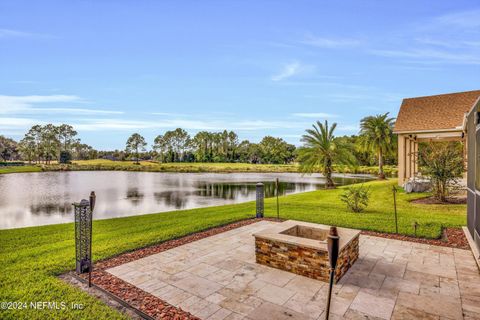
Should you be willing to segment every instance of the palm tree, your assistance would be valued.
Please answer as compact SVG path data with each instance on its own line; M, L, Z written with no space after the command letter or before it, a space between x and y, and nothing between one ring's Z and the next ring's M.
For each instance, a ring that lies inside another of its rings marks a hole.
M299 149L299 161L301 165L301 172L310 173L314 172L318 169L320 169L325 177L326 181L325 188L336 188L332 178L333 166L334 163L341 164L352 164L354 161L353 156L348 147L334 136L334 132L337 125L334 122L330 128L326 119L324 125L318 121L313 125L313 129L307 129L301 140L305 145Z
M369 116L361 119L360 126L361 147L366 151L374 152L378 158L379 172L379 179L385 179L385 175L383 170L384 160L384 156L388 153L394 151L393 142L393 132L394 118L388 118L388 111L387 113L374 116Z

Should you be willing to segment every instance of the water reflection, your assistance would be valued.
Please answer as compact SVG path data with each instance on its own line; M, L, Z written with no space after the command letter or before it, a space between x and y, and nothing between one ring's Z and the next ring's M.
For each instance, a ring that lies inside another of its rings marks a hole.
M162 192L156 192L153 194L158 204L169 207L173 207L175 209L182 209L186 207L188 197L192 194L191 192L179 191L164 191Z
M196 185L197 189L196 194L203 197L214 197L229 200L233 200L240 196L248 196L256 191L256 184L252 183L247 184L231 183L200 183ZM285 195L289 193L300 192L317 189L317 184L312 184L296 182L279 182L279 195ZM276 183L271 181L266 181L264 184L265 197L272 197L276 195L275 191Z
M126 199L130 200L131 203L136 206L137 205L142 202L145 195L145 194L140 191L138 187L132 187L127 189L126 198Z
M304 176L292 173L272 174L245 173L219 174L122 172L107 171L103 172L53 172L0 175L0 229L68 222L73 222L71 203L88 197L91 190L96 190L97 200L94 218L99 219L132 215L226 204L255 200L256 182L264 182L266 198L275 196L275 179L280 178L279 194L283 195L314 190L324 187L324 180L321 175ZM346 184L370 178L358 175L356 176L336 176L335 181L339 184Z
M30 206L30 210L32 214L37 215L48 215L59 214L64 215L71 214L72 210L72 204L70 203L64 203L60 204L52 202L48 202L50 203L43 203L33 204Z

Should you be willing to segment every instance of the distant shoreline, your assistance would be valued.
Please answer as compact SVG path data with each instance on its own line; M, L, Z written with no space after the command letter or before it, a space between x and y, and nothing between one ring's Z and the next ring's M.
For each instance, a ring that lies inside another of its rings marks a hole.
M116 161L99 159L97 160L89 160L75 161L71 164L35 164L22 166L0 167L0 174L38 172L65 171L123 171L146 172L174 172L197 173L245 173L249 172L256 173L300 173L298 164L260 164L238 163L162 163L147 161L141 161L140 164L135 164L131 161ZM360 166L355 168L343 167L334 167L336 173L365 174L376 174L379 168L375 166ZM395 177L398 169L394 166L385 166L385 171L388 176Z

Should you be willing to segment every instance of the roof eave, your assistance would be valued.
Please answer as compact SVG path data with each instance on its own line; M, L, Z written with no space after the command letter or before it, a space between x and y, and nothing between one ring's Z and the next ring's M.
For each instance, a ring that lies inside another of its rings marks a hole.
M455 128L431 129L421 130L393 130L393 133L396 134L405 134L424 133L432 133L451 132L462 132L463 130L463 125Z

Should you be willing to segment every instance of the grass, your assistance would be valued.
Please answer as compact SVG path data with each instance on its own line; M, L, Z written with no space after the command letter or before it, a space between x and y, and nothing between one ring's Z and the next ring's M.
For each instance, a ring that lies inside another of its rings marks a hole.
M279 172L299 172L299 168L298 164L260 164L238 163L161 163L150 161L140 161L140 164L136 164L132 161L114 161L103 159L96 159L94 160L87 160L75 161L71 164L65 165L60 165L55 163L47 165L44 164L27 166L16 166L0 168L0 174L4 173L27 172L50 171L67 171L65 170L86 171L105 170L112 171L116 170L127 171L173 172L211 172L215 173L226 172L256 172L260 173ZM342 166L338 166L333 169L341 173L356 173L377 174L378 170L377 166L358 166L353 168ZM385 172L387 176L395 176L398 169L394 166L385 166Z
M31 172L38 172L42 171L42 168L40 166L32 165L26 165L24 166L10 166L0 167L0 174L16 173Z
M0 310L0 319L76 319L87 318L110 319L124 319L123 315L84 293L58 280L56 276L66 271L74 269L74 244L73 235L74 227L72 223L55 225L7 230L0 230L0 264L2 268L0 275L0 301L63 301L67 303L82 303L85 307L84 311L66 310ZM253 202L239 204L113 219L94 221L93 260L103 259L134 249L154 244L208 228L254 216L255 206ZM394 232L392 196L392 186L396 184L396 180L366 182L371 191L371 202L365 212L359 214L348 212L339 198L343 188L332 190L323 190L287 196L280 198L280 217L369 230L388 232ZM466 225L466 205L434 205L412 204L410 200L424 196L420 194L406 194L400 191L398 197L399 232L405 234L413 234L413 221L419 222L418 234L423 237L436 238L440 236L441 228L445 226L456 227ZM276 216L275 198L268 198L265 203L266 216Z
M131 161L114 161L102 159L93 160L75 161L74 160L73 165L84 169L89 168L103 168L107 170L120 170L143 171L183 172L298 172L298 166L293 164L286 165L264 164L234 163L161 163L149 161L140 161L140 164L136 164Z

